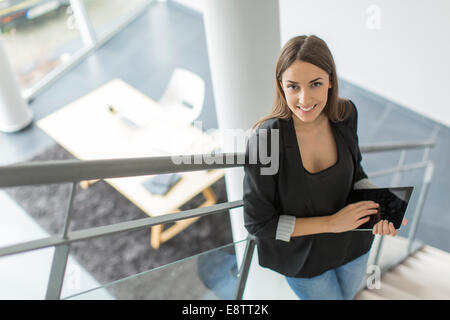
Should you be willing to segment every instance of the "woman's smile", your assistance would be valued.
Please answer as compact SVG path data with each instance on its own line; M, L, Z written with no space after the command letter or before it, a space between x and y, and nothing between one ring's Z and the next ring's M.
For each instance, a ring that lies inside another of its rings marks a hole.
M304 107L300 105L299 105L296 107L305 113L307 113L313 110L317 105L316 103L315 105L314 105L310 107Z

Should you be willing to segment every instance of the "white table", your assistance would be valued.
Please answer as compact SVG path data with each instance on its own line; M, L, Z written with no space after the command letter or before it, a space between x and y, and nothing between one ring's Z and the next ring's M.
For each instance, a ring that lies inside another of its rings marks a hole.
M179 119L168 119L163 110L158 104L140 92L119 79L115 79L37 122L37 126L78 159L86 160L160 156L175 154L192 154L209 152L219 146L218 142L198 128L192 125L181 125ZM141 184L152 176L146 176L106 179L104 180L112 186L149 216L157 216L179 211L180 207L201 192L207 200L200 206L213 205L217 201L210 186L224 176L224 170L219 170L182 172L182 179L163 196L152 194ZM152 226L151 245L157 249L161 243L168 240L197 219L179 221L165 231L162 226ZM107 106L112 106L118 112L112 113ZM129 126L130 120L135 123L137 127Z

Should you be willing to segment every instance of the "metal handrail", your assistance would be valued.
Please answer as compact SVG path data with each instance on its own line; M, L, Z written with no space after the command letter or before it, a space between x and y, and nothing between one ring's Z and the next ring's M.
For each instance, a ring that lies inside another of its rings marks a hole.
M238 159L245 155L242 153L224 153L214 155L204 154L188 155L195 159L201 158L202 160L200 164L193 163L189 164L177 164L171 159L174 157L185 157L185 155L114 159L98 160L60 160L37 162L18 163L13 165L4 166L0 166L0 187L11 187L27 185L65 183L69 183L77 181L137 176L192 171L197 171L214 169L231 168L243 165L238 163L234 157L237 155Z
M365 153L382 152L399 150L414 149L420 149L427 148L435 146L435 140L426 139L428 140L409 141L390 143L379 143L375 144L361 145L360 148L361 153Z
M207 160L189 164L177 164L172 161L172 156L123 159L95 160L72 160L20 163L6 166L0 166L0 187L8 187L28 185L59 183L72 183L70 197L62 234L0 248L0 257L55 246L53 262L47 289L46 299L60 299L62 283L71 243L88 239L105 236L121 232L135 230L195 217L199 217L242 206L242 200L217 204L208 207L198 208L182 211L163 216L152 217L70 232L68 230L73 199L76 191L75 185L77 181L124 177L190 171L230 168L242 166L238 159L244 159L245 153L223 153L214 155L190 155L194 158ZM368 145L360 146L361 152L378 152L409 149L414 148L429 148L435 145L435 141L418 141L414 142ZM235 297L237 299L241 299L243 294L251 260L251 254L246 254L242 269L239 274L239 281ZM254 240L249 237L248 251L253 253ZM409 170L417 168L410 166ZM431 178L428 174L428 183Z
M235 200L237 201L221 203L205 207L191 209L161 216L138 219L130 221L116 223L108 225L73 231L69 232L65 237L58 235L52 236L8 246L0 248L0 257L41 249L49 247L70 244L76 242L100 237L128 231L134 231L162 224L172 223L178 221L197 217L201 217L239 207L243 205L243 200Z
M57 160L51 161L19 163L12 165L4 166L0 166L0 187L11 187L27 185L62 183L68 183L76 181L137 176L188 171L196 171L214 169L231 168L243 165L243 163L239 163L236 159L241 159L246 155L243 153L223 153L212 156L208 154L198 155L191 155L194 160L196 156L206 160L199 164L194 163L190 164L175 164L172 160L172 156L149 157L99 160ZM417 148L428 148L435 145L435 141L419 141L417 142L411 142L384 144L373 144L360 146L361 153L381 152ZM221 155L221 164L216 162Z

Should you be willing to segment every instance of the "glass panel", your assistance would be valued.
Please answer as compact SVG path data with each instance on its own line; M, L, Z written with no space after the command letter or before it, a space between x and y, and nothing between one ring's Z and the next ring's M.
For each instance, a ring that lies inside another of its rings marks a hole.
M69 0L52 0L48 1L36 0L31 1L15 0L0 0L0 25L3 43L11 64L17 75L22 89L28 88L65 61L67 61L74 52L83 46L79 32L71 22L72 20L69 8Z
M125 1L121 0L85 0L85 3L88 14L95 31L99 38L104 34L109 32L117 26L120 21L132 12L142 6L153 1L151 0L129 0Z
M237 284L237 276L238 270L236 256L236 252L243 253L248 240L243 240L211 250L147 271L86 291L70 296L63 299L103 299L108 295L116 299L177 299L202 300L233 299Z

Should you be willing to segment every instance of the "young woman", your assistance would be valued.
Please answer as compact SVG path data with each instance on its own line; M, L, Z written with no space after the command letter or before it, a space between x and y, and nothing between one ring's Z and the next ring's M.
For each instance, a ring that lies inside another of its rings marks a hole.
M370 220L369 216L378 212L378 204L372 201L363 201L345 206L346 199L351 189L376 187L368 179L362 167L357 132L357 110L352 101L338 97L338 80L332 54L323 40L314 35L295 37L288 41L282 49L276 65L276 96L271 112L252 127L257 142L264 131L266 135L267 150L273 150L272 133L277 130L278 153L269 155L278 157L278 171L274 174L261 174L262 162L257 148L250 148L247 143L246 157L258 159L255 165L248 161L244 166L244 219L247 230L256 237L260 265L285 275L288 283L300 299L352 299L358 291L364 277L369 253L375 234L396 236L397 231L391 223L381 221L375 225L372 232L350 231Z

